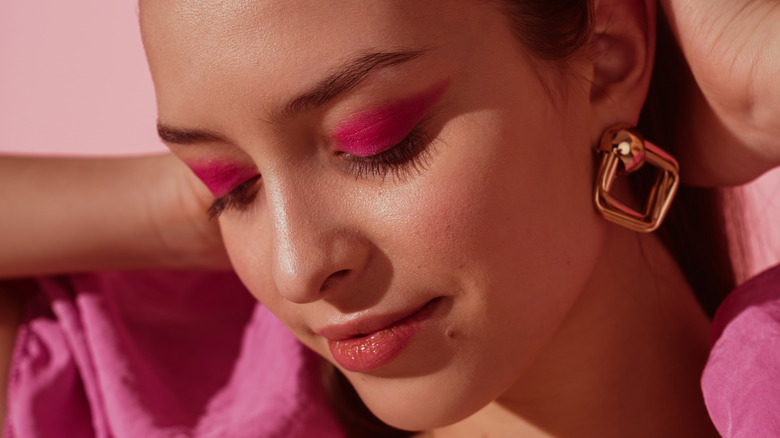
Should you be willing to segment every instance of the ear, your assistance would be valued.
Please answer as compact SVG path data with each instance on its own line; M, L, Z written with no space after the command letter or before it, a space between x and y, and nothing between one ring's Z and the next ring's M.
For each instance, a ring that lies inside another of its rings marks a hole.
M627 123L636 124L647 93L652 73L655 50L656 16L656 2L652 0L596 0L594 7L593 30L588 54L592 67L593 80L590 95L591 104L594 110L595 119L596 139L608 127L616 123Z

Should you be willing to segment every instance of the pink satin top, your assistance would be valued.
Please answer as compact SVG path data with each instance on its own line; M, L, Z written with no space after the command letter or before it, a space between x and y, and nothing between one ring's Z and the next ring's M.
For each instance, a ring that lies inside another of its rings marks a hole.
M341 438L342 434L325 406L318 378L318 357L300 345L271 313L252 298L233 274L152 272L146 273L107 273L40 279L40 292L30 304L19 333L11 368L5 438L94 437L106 438L209 437ZM780 265L743 284L726 299L712 322L712 351L701 381L705 401L715 426L724 437L780 437Z
M267 309L255 302L233 274L151 272L147 273L109 273L41 279L39 295L31 302L17 339L11 366L5 438L92 437L106 438L221 437L336 438L342 435L324 403L318 379L318 358L298 343L288 331Z
M747 438L780 437L780 264L747 282L730 294L718 310L713 322L711 339L712 347L708 362L702 377L702 387L707 407L714 424L724 438L743 437Z

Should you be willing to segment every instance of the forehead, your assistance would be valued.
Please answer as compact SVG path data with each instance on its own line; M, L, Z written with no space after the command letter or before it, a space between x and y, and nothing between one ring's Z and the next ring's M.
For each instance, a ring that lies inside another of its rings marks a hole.
M311 65L342 60L347 53L368 49L395 49L442 43L454 33L464 31L468 18L464 6L473 2L463 0L447 1L381 0L377 1L349 0L142 0L140 4L141 22L145 45L153 68L161 64L186 66L189 71L205 67L219 70L224 66L246 65L253 62L259 69L281 64L287 69L301 69L286 74L306 74Z
M229 122L231 117L225 107L216 110L215 105L250 106L257 112L278 107L291 96L317 83L337 66L363 53L378 51L411 51L435 49L440 58L428 60L435 64L467 57L469 52L484 49L485 29L496 29L504 20L497 8L484 6L488 2L479 0L140 0L140 15L143 38L156 89L161 120L186 115L189 122L204 124L214 121L216 113Z

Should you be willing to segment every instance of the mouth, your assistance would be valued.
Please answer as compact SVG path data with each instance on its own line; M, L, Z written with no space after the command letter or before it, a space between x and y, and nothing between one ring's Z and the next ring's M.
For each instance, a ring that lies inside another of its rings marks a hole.
M397 357L430 318L433 312L440 302L442 298L435 298L414 311L397 314L393 314L359 321L339 326L332 326L317 332L327 339L330 351L335 361L346 370L356 372L363 372L372 370L388 364Z

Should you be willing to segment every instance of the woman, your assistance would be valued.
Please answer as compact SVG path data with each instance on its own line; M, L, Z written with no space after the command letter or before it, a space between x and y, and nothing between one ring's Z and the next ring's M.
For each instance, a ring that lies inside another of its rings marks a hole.
M602 2L593 14L593 50L578 58L545 62L517 41L502 5L473 2L451 6L421 2L293 7L283 2L196 6L183 12L175 2L141 2L142 31L157 92L161 137L219 198L210 211L219 216L222 235L235 270L249 290L304 343L340 369L376 417L397 428L459 434L545 431L562 435L587 429L596 435L699 434L710 427L696 381L707 355L708 324L682 275L658 239L608 225L592 208L593 147L606 129L620 122L636 123L652 73L651 10L642 2Z
M637 124L651 77L655 11L652 2L601 2L594 5L590 34L586 7L473 2L456 4L291 5L286 2L184 6L163 2L141 2L141 25L158 97L161 138L201 177L218 199L209 209L219 220L227 251L242 282L304 342L343 372L367 406L382 420L397 428L469 435L467 431L566 434L587 429L595 435L701 435L710 428L696 381L707 354L708 321L671 254L654 235L642 236L605 222L592 208L593 147L606 129L618 123ZM547 7L556 10L550 21L543 21Z
M600 436L712 434L697 382L707 354L708 321L676 260L655 234L642 235L604 221L591 207L595 167L592 149L606 129L618 123L637 124L652 74L655 6L652 2L602 1L592 6L543 2L512 6L502 2L463 2L300 5L283 2L209 5L154 1L141 3L141 24L158 96L161 136L218 198L208 209L218 220L232 265L249 289L305 343L341 370L371 411L390 426L448 436L484 433L564 435L586 430ZM770 126L758 124L744 138L760 138L768 154L749 163L777 163ZM744 117L712 105L722 119L744 125ZM684 22L685 13L670 5L673 27ZM633 196L622 179L614 189L623 200ZM754 177L761 166L738 166ZM696 50L689 58L696 75ZM685 31L679 32L687 54Z

